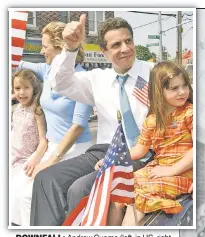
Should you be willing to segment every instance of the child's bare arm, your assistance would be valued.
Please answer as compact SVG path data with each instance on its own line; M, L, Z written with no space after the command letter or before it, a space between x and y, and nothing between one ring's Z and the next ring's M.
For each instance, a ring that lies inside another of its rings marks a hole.
M144 157L144 156L149 150L150 146L146 146L138 144L136 146L130 149L130 155L132 160L140 159L140 158ZM99 160L96 164L94 168L96 169L94 170L99 170L102 165L104 159L100 159L102 160Z
M152 170L149 175L149 178L156 178L172 176L176 176L192 168L193 166L193 150L192 148L186 152L183 158L179 161L171 166L157 166L154 168Z
M192 148L186 152L183 158L172 166L173 167L173 171L174 175L177 175L186 171L192 168L193 166L193 148Z
M150 146L142 145L140 144L136 144L136 146L132 147L130 150L131 159L134 160L140 159L140 158L144 157L144 156L149 150Z
M36 150L31 156L29 160L24 168L26 175L31 176L33 171L35 167L40 161L44 154L47 149L46 129L46 123L44 115L44 113L39 114L41 115L36 115L35 113L35 117L38 129L39 135L39 144Z

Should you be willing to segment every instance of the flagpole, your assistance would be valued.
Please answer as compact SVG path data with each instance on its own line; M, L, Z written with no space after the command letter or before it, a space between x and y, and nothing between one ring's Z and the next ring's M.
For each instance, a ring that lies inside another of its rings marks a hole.
M135 221L135 225L138 226L138 222L137 217L136 209L134 204L132 204L134 215ZM121 111L117 110L117 117L119 124L122 120L122 117L120 112Z
M119 110L117 110L117 117L119 124L121 122L122 118L121 114Z

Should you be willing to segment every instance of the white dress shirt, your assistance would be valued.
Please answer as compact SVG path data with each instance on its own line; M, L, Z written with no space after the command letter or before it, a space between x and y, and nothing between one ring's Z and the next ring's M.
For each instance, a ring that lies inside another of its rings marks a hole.
M97 107L98 122L97 143L110 143L116 130L118 125L117 114L117 110L120 110L119 91L119 83L116 78L118 74L112 69L108 68L104 70L99 68L91 71L75 73L74 69L77 52L65 52L64 49L52 67L50 75L51 83L52 88L61 94L68 97L73 100L74 100ZM142 61L136 59L132 67L127 73L129 76L125 84L125 88L135 120L140 130L144 121L148 111L148 107L138 100L133 94L136 81L139 76L148 82L150 71L153 67L154 64Z

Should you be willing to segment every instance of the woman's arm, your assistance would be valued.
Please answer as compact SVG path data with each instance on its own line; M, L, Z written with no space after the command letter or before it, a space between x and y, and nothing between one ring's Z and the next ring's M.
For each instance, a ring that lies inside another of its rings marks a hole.
M76 102L73 117L73 124L67 132L60 143L56 148L56 149L47 161L43 162L42 162L35 168L34 172L33 177L41 170L59 162L67 152L73 145L81 134L83 133L84 129L84 128L88 123L88 119L91 113L92 109L92 107Z
M66 153L73 145L76 141L79 136L83 133L84 129L84 128L77 124L73 124L66 134L63 138L60 144L57 146L55 151L49 159L48 162L48 164L52 165L58 163L63 157Z
M78 138L84 131L84 127L88 126L88 120L90 116L92 109L92 107L78 102L76 102L73 114L73 121L72 119L73 124L64 137L60 144L57 146L56 151L59 155L59 158L52 158L52 164L55 163L59 162L68 150L71 148Z
M21 61L18 67L18 69L29 69L33 71L41 81L44 81L44 76L48 69L49 65L48 65L45 63L34 63L23 61Z
M24 168L26 175L31 176L33 171L35 167L40 161L44 154L47 148L46 130L46 123L43 111L40 115L36 115L35 113L35 117L38 129L39 137L39 144L36 150L29 158L29 159Z
M83 133L84 130L85 129L77 124L73 124L66 134L65 135L60 143L56 148L56 149L51 155L47 161L42 162L36 166L32 174L32 178L35 178L36 174L40 171L46 168L59 162L70 148L71 148L79 136Z

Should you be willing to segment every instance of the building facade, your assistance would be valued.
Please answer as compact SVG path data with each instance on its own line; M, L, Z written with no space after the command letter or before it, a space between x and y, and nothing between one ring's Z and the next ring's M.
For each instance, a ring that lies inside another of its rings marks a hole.
M90 69L99 67L102 68L111 67L111 64L107 62L106 58L104 56L100 51L97 41L97 29L100 24L106 19L114 17L114 11L32 11L34 12L29 12L28 19L27 29L26 34L26 38L23 56L23 60L35 62L44 62L44 56L40 55L41 45L41 31L46 25L52 21L61 21L67 23L73 21L78 21L80 16L84 13L86 16L86 20L85 29L86 35L84 47L85 53L85 59L83 65L86 69L90 70Z

